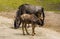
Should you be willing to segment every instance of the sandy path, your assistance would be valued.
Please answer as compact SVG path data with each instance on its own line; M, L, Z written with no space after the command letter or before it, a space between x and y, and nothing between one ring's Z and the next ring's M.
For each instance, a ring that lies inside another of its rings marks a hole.
M60 32L60 14L55 13L57 12L52 12L50 11L48 12L49 11L45 12L46 17L45 18L45 27L55 30L55 31Z
M42 27L36 27L35 31L36 33L36 35L35 36L27 35L23 36L22 34L22 30L20 29L14 29L10 28L13 27L13 19L9 19L5 17L1 16L0 17L0 39L60 39L60 33L55 31L54 30ZM48 20L50 18L45 18ZM51 22L50 20L49 24ZM31 31L31 30L32 29L28 30ZM52 17L54 17L53 15ZM49 15L48 14L48 16L49 16ZM52 18L51 17L51 19L52 19ZM53 22L54 22L54 21L53 20Z

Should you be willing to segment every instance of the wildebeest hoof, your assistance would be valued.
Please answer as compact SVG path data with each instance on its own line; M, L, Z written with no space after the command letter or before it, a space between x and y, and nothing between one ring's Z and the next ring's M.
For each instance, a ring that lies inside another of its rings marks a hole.
M30 35L28 32L27 35Z
M36 34L35 32L34 34Z
M24 33L23 35L25 35Z
M31 35L34 36L34 34Z
M36 34L34 33L31 35L34 36Z

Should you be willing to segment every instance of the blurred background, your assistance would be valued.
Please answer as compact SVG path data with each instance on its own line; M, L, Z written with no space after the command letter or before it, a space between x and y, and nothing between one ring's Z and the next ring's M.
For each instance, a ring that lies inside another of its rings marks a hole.
M31 4L34 5L39 5L44 7L46 9L44 10L55 11L59 11L60 9L60 0L0 0L0 11L10 11L15 10L21 5L25 3Z

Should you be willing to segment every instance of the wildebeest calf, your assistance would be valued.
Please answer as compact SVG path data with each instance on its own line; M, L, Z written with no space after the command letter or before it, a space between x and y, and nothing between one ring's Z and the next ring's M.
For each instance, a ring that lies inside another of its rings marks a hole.
M32 24L32 35L36 34L35 33L34 28L35 30L35 24L38 24L39 26L40 22L40 21L38 17L37 17L33 14L22 14L20 18L21 18L22 24L23 35L25 35L24 31L24 27L25 29L27 34L29 34L27 30L27 26L25 25L29 24Z

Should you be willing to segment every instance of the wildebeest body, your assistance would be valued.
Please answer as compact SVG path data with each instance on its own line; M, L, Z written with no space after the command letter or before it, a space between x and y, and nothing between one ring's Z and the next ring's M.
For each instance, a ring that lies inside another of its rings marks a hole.
M16 12L20 11L22 12L20 13L21 12L18 13L17 14L21 13L19 14L27 13L28 14L36 14L37 16L37 13L41 13L43 9L41 6L35 6L27 4L23 5L20 6L18 11ZM23 7L22 8L22 6L23 6Z
M25 13L28 14L32 14L37 15L35 16L39 18L42 17L42 19L40 19L42 24L39 25L43 26L44 24L44 20L45 16L44 12L44 8L40 6L35 6L28 4L22 4L21 7L20 5L16 14L16 18L14 22L14 26L16 29L18 25L19 26L20 25L22 21L21 21L20 16ZM19 23L17 23L18 21ZM19 22L19 21L20 21L20 22Z
M37 6L30 6L32 5L26 6L25 4L26 12L26 13L30 13L30 14L34 13L37 14L37 12L41 9Z

